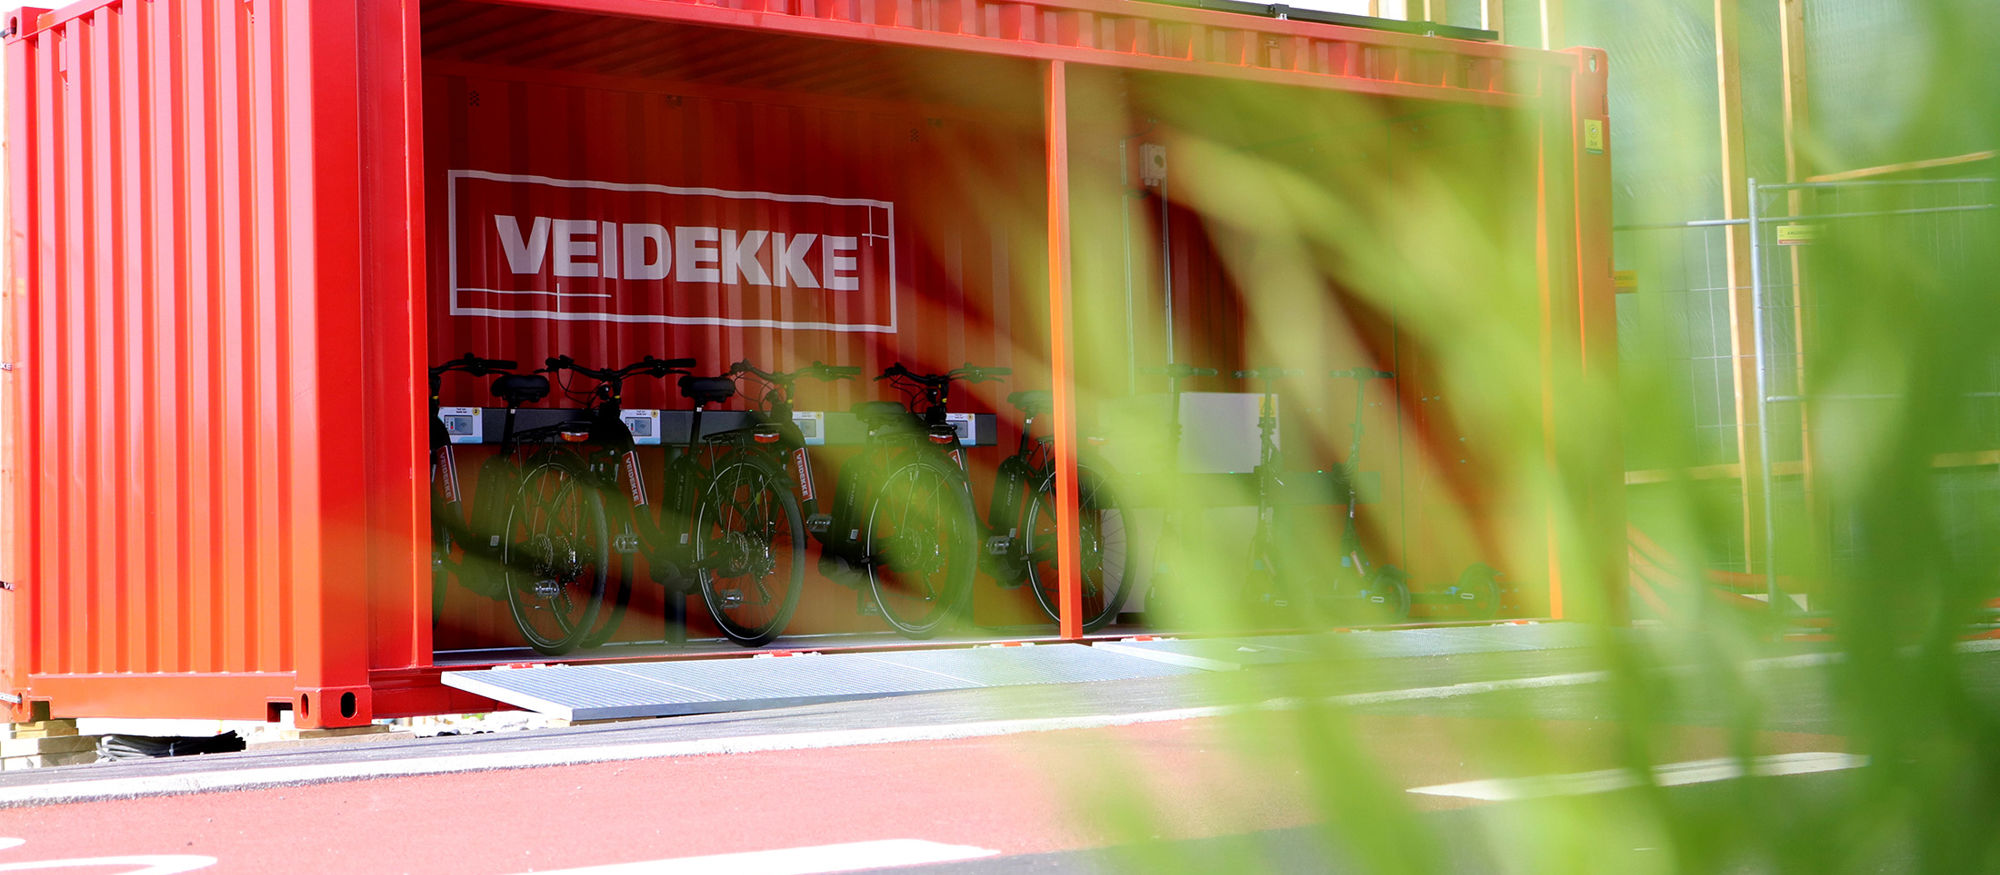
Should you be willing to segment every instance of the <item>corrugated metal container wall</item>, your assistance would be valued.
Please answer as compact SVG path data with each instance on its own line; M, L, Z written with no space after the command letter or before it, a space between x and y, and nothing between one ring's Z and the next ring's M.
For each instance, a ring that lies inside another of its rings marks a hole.
M8 48L13 278L6 324L11 475L16 479L2 594L8 637L5 686L61 700L65 714L169 712L261 718L275 705L296 705L302 722L357 722L368 718L366 665L343 658L340 636L370 636L364 581L412 592L415 511L409 473L417 444L408 413L419 403L407 377L412 312L375 309L359 290L363 177L358 160L355 9L332 3L129 0L18 14ZM402 345L393 382L363 368L369 350ZM369 489L386 501L387 518L370 521ZM322 694L339 714L312 714ZM375 264L395 265L394 244Z

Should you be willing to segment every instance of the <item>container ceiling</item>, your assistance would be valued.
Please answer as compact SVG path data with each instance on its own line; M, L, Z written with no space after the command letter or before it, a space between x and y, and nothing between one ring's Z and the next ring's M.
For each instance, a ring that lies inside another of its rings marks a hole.
M421 8L425 62L448 61L775 91L790 91L904 103L960 105L992 111L1040 115L1040 76L1036 64L1019 59L604 16L459 0L425 0Z

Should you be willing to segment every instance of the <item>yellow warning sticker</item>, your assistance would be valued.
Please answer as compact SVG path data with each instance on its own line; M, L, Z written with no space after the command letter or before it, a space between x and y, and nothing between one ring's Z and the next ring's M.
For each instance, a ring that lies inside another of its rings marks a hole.
M1639 285L1638 272L1634 270L1616 270L1614 274L1614 285L1616 293L1621 294L1633 293L1638 291Z
M1780 245L1800 245L1809 244L1816 241L1818 230L1816 226L1799 224L1779 225L1776 230L1776 242Z
M1584 146L1587 152L1594 154L1602 154L1605 150L1605 121L1600 119L1584 119Z

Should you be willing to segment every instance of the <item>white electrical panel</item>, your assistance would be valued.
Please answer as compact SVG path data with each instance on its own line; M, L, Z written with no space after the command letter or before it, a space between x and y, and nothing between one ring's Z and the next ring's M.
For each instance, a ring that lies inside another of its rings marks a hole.
M946 422L957 432L960 446L976 446L978 438L975 415L970 413L946 413Z
M793 421L803 434L805 444L809 446L821 446L825 444L825 413L820 411L795 411L791 414Z
M1254 470L1260 455L1258 419L1261 394L1185 392L1181 394L1180 419L1179 470L1186 473L1248 473ZM1120 451L1121 459L1134 459L1140 470L1158 470L1163 464L1169 431L1164 427L1170 399L1162 392L1106 401L1100 405L1099 429Z
M1186 392L1182 394L1181 409L1182 436L1180 465L1183 471L1198 473L1250 473L1257 466L1261 451L1259 420L1260 406L1267 401L1274 404L1278 400L1253 393Z
M483 442L483 409L478 407L440 407L438 417L445 427L451 443L458 444L478 444Z
M1140 147L1140 163L1139 172L1142 183L1147 186L1157 186L1167 177L1167 157L1165 145L1145 144Z
M620 417L630 432L636 445L658 445L662 443L661 430L661 411L656 409L625 409L620 411Z

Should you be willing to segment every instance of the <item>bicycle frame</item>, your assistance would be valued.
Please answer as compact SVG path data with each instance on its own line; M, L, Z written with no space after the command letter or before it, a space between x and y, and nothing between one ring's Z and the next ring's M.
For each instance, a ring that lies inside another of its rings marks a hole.
M637 444L622 417L622 380L600 383L595 402L579 422L557 428L569 428L562 439L571 441L575 425L584 425L582 440L593 448L586 454L591 475L608 494L622 495L625 499L606 503L617 519L613 549L622 555L643 555L654 583L683 594L694 587L698 570L690 534L699 498L697 453L714 448L701 442L701 408L697 406L689 441L667 459L662 473L660 501L655 502Z
M491 492L504 487L508 474L520 470L514 458L517 442L514 428L519 404L510 398L497 452L481 463L478 479L480 490L475 496L471 519L467 519L455 445L440 419L442 376L454 370L479 376L505 371L485 369L485 365L513 366L513 362L484 362L477 368L435 368L430 375L429 413L431 453L430 479L435 489L432 511L433 577L438 600L451 576L464 579L465 569L478 561L491 561L502 554L502 546L492 537L481 539L480 534L493 534L492 519L481 519L496 507L499 497ZM466 553L463 558L453 559L451 555L454 544ZM474 589L489 595L481 586Z

